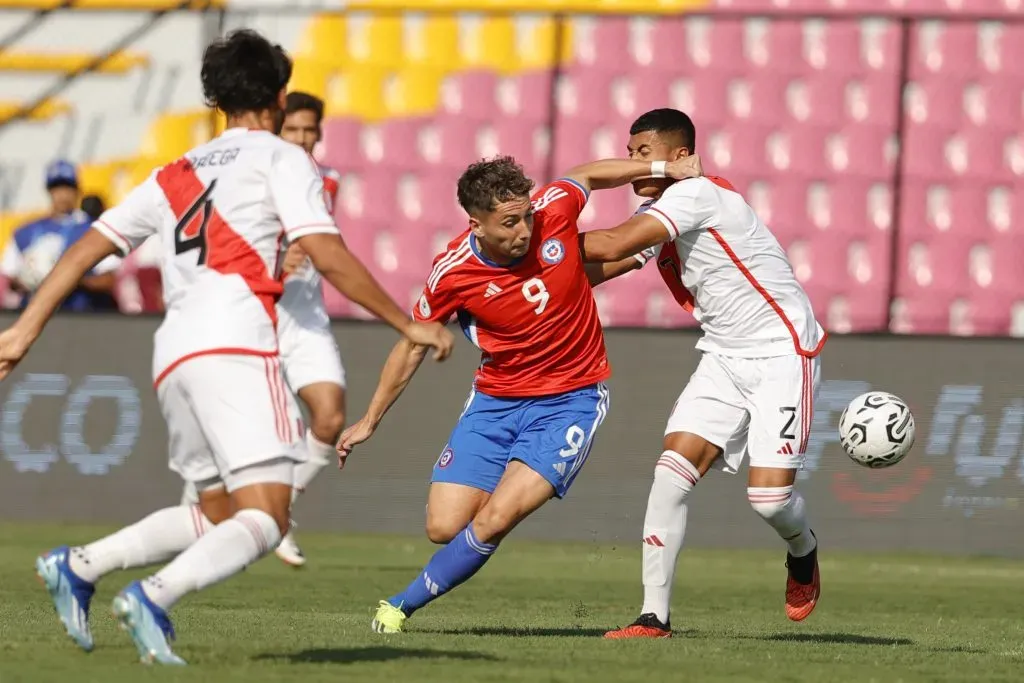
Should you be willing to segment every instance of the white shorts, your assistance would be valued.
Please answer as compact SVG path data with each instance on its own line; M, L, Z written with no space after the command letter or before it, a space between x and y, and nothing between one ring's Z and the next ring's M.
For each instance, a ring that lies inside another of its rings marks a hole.
M771 468L802 469L820 376L820 360L795 355L752 359L731 357L705 352L692 377L673 407L665 433L690 432L721 448L724 452L712 467L732 473L737 472L745 456L749 456L749 466Z
M232 491L236 472L258 465L286 461L301 463L308 459L297 403L285 386L278 358L249 355L204 355L187 360L170 372L159 385L157 395L168 429L170 441L169 467L188 482L202 484L199 488L207 488L220 480ZM290 471L286 481L278 482L291 485Z
M326 314L317 310L315 303L304 298L287 300L286 305L278 305L278 339L280 358L289 387L294 393L307 386L318 383L329 383L345 387L345 374L338 348L330 328Z

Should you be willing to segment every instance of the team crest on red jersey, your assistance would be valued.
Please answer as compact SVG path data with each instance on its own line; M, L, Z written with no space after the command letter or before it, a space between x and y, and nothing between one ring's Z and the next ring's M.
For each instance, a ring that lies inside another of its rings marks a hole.
M560 263L563 259L565 255L565 249L561 241L555 238L549 238L541 245L540 254L542 260L549 264L554 265Z
M429 318L431 314L431 308L425 294L424 294L419 298L418 305L420 315L424 318Z

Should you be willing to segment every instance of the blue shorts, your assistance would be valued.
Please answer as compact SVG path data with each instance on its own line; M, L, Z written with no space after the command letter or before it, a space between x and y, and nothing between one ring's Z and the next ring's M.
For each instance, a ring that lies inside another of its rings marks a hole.
M434 467L432 481L466 485L491 493L496 488L509 462L518 459L550 482L559 498L564 496L587 459L597 430L607 414L609 406L609 392L605 384L596 384L562 394L536 398L499 398L476 392L471 393L463 413Z

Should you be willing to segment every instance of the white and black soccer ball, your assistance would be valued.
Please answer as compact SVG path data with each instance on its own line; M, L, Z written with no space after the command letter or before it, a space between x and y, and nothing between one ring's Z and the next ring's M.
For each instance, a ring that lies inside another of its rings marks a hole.
M872 468L882 468L894 465L905 457L915 442L916 430L914 418L909 408L903 400L889 392L873 391L854 398L839 417L839 435L841 445L850 458L861 465Z

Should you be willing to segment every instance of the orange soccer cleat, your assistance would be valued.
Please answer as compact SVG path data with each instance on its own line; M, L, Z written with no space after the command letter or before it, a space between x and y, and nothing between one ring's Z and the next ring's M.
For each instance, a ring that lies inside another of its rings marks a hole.
M607 632L604 636L605 639L659 638L668 638L672 636L671 628L668 622L662 623L653 612L641 615L633 624L620 629Z
M804 557L795 558L787 553L787 560L786 564L788 571L786 587L786 616L793 621L801 621L807 618L815 608L821 592L820 579L816 548Z

